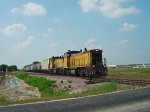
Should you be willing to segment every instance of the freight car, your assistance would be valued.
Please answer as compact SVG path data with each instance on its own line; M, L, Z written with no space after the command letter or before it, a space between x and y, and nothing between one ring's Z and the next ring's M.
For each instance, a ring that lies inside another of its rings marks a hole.
M87 76L91 76L93 77L98 76L107 75L107 68L105 63L103 63L102 52L102 50L98 49L88 50L87 52L86 48L83 53L82 50L78 51L72 51L68 50L68 52L64 53L64 55L63 56L55 57L54 56L49 59L47 59L43 61L40 63L35 64L34 66L40 65L40 67L33 67L33 65L30 65L30 68L37 68L39 69L35 71L47 72L45 73L61 74L70 75ZM24 68L25 70L27 69L25 68Z
M48 73L49 71L49 67L50 59L45 59L47 60L43 60L41 63L41 72Z
M33 64L33 72L41 72L41 63L39 62L33 62L32 66Z

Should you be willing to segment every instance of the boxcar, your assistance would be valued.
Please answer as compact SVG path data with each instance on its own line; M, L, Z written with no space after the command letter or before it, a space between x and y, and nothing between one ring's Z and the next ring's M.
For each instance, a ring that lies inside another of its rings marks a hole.
M45 59L47 60L43 60L41 63L41 71L47 73L49 72L49 60L51 59Z

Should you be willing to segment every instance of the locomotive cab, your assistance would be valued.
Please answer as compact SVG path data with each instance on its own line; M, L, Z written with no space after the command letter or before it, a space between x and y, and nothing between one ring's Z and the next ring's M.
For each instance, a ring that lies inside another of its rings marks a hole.
M95 50L91 50L91 56L92 60L91 58L91 64L94 65L102 64L102 50L97 49Z
M96 76L96 75L100 74L101 75L106 75L107 73L107 68L105 64L103 64L102 57L102 50L96 49L92 50L90 50L91 56L91 60L90 69L92 66L92 74Z

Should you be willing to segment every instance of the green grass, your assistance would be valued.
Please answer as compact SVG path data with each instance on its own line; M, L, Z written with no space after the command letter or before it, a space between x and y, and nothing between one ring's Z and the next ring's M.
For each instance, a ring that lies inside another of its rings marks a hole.
M150 80L150 68L126 68L122 69L124 68L120 68L118 69L108 69L108 77L117 78L127 79L136 80Z
M55 81L51 80L47 80L46 78L38 77L32 77L27 74L28 73L22 72L16 72L16 76L21 79L25 81L28 85L30 85L34 87L37 87L41 93L53 94L54 92L54 90L52 86L54 82L55 84Z
M0 96L0 102L5 102L6 100L7 99L3 96Z
M115 82L111 82L109 83L108 83L99 87L90 88L87 92L89 94L94 94L101 93L105 93L112 92L117 90L117 84Z
M109 74L122 74L129 73L127 74L131 73L129 74L135 74L146 75L150 75L150 68L126 68L122 69L124 68L120 68L118 69L109 69Z

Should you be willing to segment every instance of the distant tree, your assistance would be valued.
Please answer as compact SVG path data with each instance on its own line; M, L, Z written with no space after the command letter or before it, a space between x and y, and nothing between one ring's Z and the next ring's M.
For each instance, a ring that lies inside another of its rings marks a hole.
M11 71L17 71L17 66L16 65L12 65L10 66L9 66L8 70Z
M1 64L3 65L0 65L0 71L5 72L6 72L6 71L9 67L9 66L5 64Z

